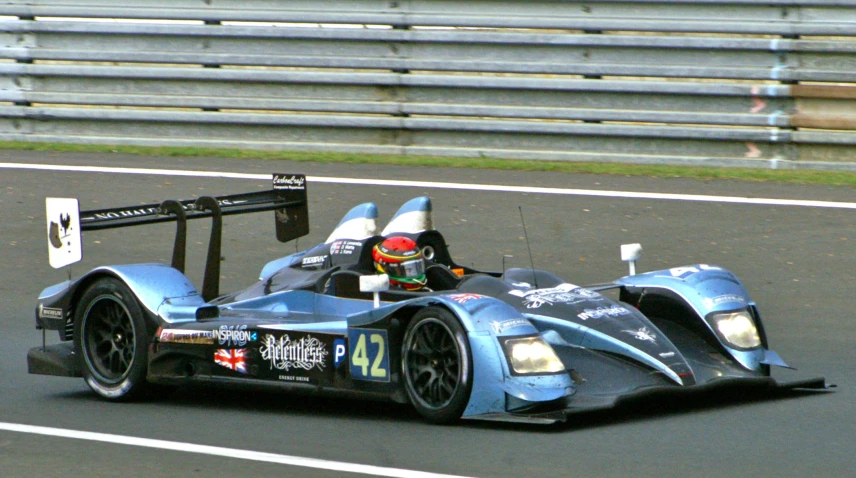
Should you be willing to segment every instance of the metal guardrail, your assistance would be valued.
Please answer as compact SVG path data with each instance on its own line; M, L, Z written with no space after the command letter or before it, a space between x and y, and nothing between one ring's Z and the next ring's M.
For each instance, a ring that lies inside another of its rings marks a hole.
M0 94L0 139L12 140L352 151L534 159L856 169L851 158L856 136L856 2L833 0L526 1L522 0L457 2L441 0L316 2L304 1L217 1L214 6L187 0L138 0L120 3L104 0L8 1L0 10Z

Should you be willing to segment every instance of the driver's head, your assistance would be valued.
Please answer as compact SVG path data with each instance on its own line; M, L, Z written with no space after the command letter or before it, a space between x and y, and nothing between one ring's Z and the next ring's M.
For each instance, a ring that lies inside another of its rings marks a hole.
M389 276L390 284L400 286L407 290L418 290L426 285L425 266L422 254L416 242L406 237L394 236L386 239L374 246L372 254L377 272Z

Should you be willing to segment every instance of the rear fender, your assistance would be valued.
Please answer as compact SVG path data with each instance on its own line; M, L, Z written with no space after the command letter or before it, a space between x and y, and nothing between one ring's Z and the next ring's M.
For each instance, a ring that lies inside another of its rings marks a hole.
M153 316L158 316L170 306L201 306L206 304L198 291L188 278L176 269L163 264L136 264L98 267L73 282L66 282L46 289L39 295L39 303L44 305L63 304L66 308L74 302L78 292L82 292L88 285L101 277L110 276L120 279L129 287L145 310ZM167 322L172 322L167 314L163 319Z
M205 302L193 284L183 273L169 266L162 264L153 263L151 264L135 264L103 267L96 269L91 273L107 273L120 279L129 287L145 310L154 316L160 317L163 321L171 323L178 321L171 318L169 312L170 307L204 306Z
M767 350L767 342L762 321L755 304L742 284L734 274L720 267L703 264L692 265L628 276L619 279L614 283L623 286L621 299L639 307L644 305L645 297L657 296L682 306L691 313L692 319L697 320L716 342L739 363L747 369L761 371L763 365L768 363L784 365L775 353ZM708 318L712 313L733 311L740 309L748 309L752 315L761 340L761 347L753 350L738 350L720 340Z

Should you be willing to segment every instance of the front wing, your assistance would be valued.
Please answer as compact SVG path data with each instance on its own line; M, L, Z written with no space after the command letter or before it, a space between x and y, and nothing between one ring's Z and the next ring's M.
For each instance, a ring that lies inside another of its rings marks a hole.
M716 396L718 404L723 402L722 398L729 398L735 402L742 398L768 398L800 391L825 391L835 386L827 384L823 377L810 378L791 381L779 381L771 377L756 377L752 378L726 378L713 381L704 384L685 387L675 386L662 386L646 387L617 394L587 394L583 386L569 399L563 407L547 411L536 409L528 413L524 412L480 416L479 419L549 424L567 422L571 415L582 413L590 413L634 405L658 404L654 409L661 410L671 405L676 409L682 406L686 406L687 400L700 399Z

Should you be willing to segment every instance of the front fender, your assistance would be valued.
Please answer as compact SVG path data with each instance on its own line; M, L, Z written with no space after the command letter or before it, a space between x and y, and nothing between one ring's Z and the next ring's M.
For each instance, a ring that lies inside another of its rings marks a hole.
M511 305L489 296L467 293L453 293L427 296L386 304L376 309L371 309L348 317L348 327L368 325L392 315L395 310L406 307L442 306L454 313L467 333L473 361L473 385L469 403L463 414L464 418L488 414L506 413L513 408L520 408L554 400L570 395L574 392L574 386L569 374L530 375L524 376L512 375L500 342L505 337L537 335L539 331L530 321Z
M762 364L769 363L774 356L780 362L775 353L766 349L767 343L762 322L756 306L738 278L731 272L720 267L703 264L692 265L622 277L614 282L630 291L642 291L644 302L644 295L655 294L680 302L693 311L696 318L702 322L710 333L735 360L748 369L753 370L761 370ZM738 350L719 339L709 319L710 315L717 312L735 311L739 309L748 309L752 315L761 340L762 346L755 350Z
M539 334L538 329L515 308L498 299L478 294L461 293L437 296L438 300L455 313L461 320L468 333L474 367L472 395L463 416L468 417L494 413L504 413L510 411L509 397L516 399L513 407L518 407L555 400L573 394L574 386L569 374L559 374L528 376L513 375L501 346L502 338Z
M620 278L615 283L623 286L650 289L656 289L668 291L679 297L702 318L713 312L732 310L748 307L751 301L748 293L739 280L734 274L720 267L703 264L699 264L633 275Z

